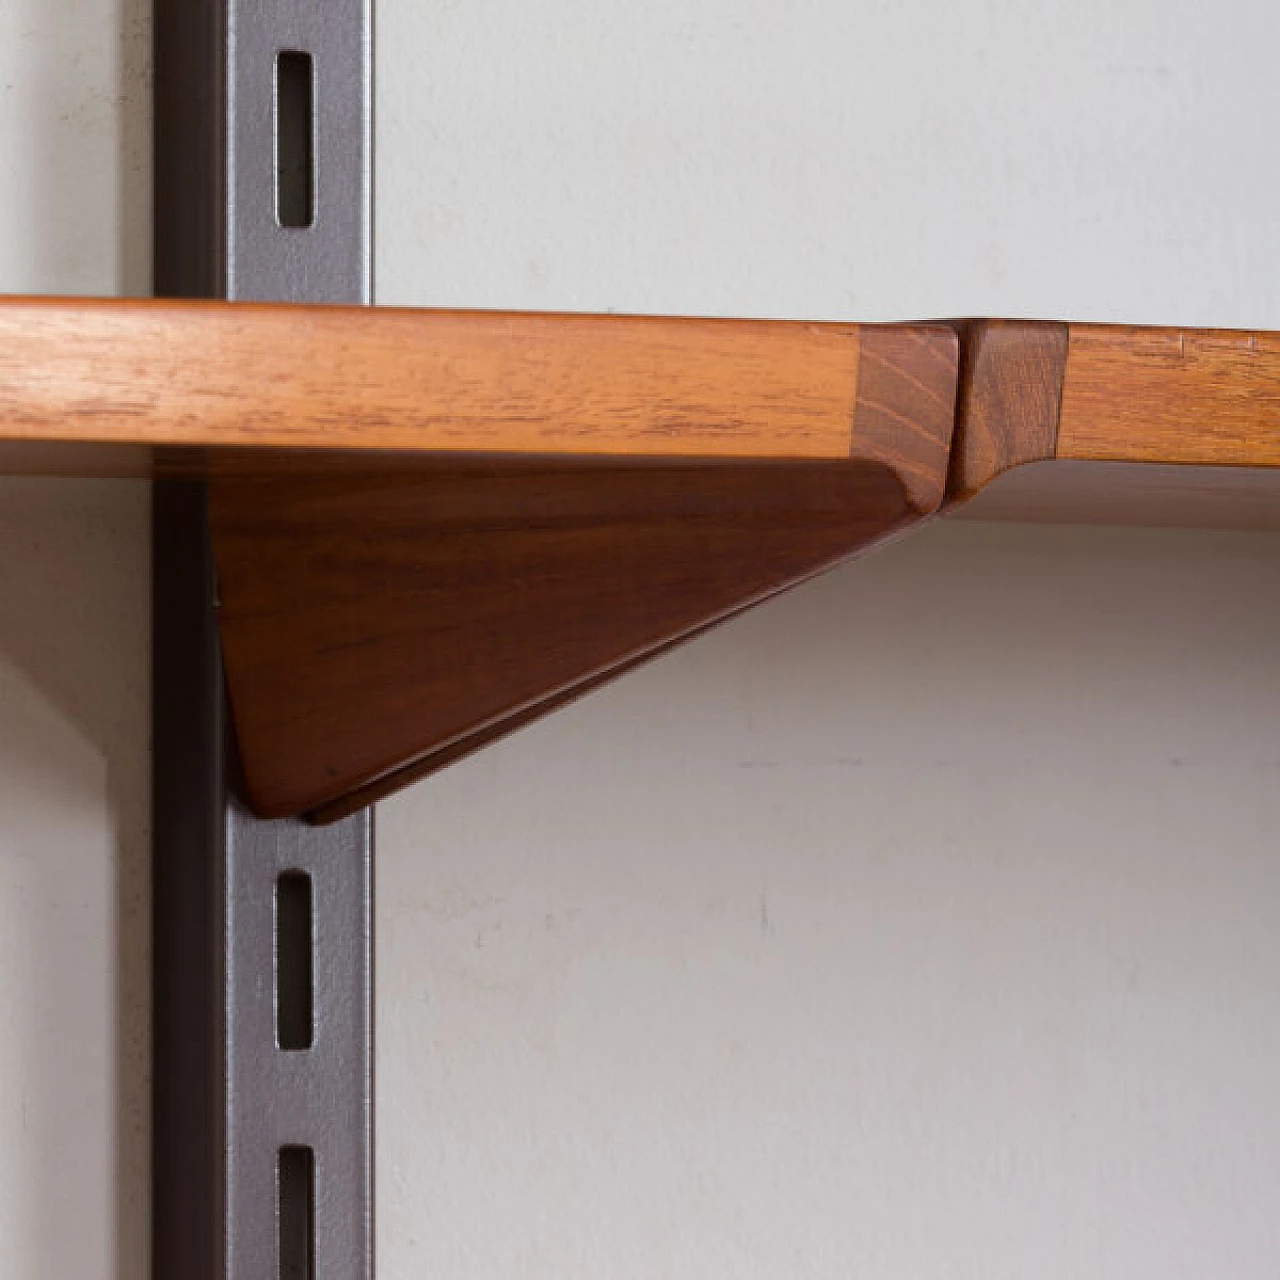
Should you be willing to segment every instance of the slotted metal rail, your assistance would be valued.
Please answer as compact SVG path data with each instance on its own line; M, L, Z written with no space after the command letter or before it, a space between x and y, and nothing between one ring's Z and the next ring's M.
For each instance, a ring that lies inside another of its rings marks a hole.
M235 769L216 627L216 589L205 482L163 481L154 484L153 545L153 1042L153 1280L373 1280L372 936L373 829L371 809L328 827L255 819L237 801L229 784ZM371 303L372 181L372 24L369 0L157 0L155 8L155 287L160 296L308 302Z

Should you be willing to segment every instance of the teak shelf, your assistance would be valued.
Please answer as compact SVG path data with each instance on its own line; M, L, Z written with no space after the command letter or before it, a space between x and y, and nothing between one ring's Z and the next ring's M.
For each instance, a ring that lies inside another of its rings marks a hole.
M246 795L259 814L335 818L432 771L714 623L948 509L998 516L1274 527L1280 510L1280 335L993 320L877 325L409 310L206 302L13 299L0 305L0 466L11 472L207 477L220 598L219 625Z

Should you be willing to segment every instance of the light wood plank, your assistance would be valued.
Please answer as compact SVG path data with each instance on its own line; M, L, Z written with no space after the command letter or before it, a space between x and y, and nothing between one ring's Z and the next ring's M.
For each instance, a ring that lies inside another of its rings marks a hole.
M1071 324L1056 453L1062 459L1260 467L1280 465L1280 333Z
M779 459L848 458L858 389L860 334L858 325L148 301L12 299L0 304L0 442L263 450L336 450Z

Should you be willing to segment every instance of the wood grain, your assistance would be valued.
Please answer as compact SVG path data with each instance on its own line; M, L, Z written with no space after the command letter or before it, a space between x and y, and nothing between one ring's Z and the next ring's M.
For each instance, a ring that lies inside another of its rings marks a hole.
M860 327L850 324L440 311L156 301L22 299L0 304L0 442L68 446L132 446L121 465L138 467L144 445L173 466L175 449L267 453L296 450L474 452L558 455L755 458L841 458L849 456L860 361Z
M283 815L324 806L545 703L791 584L920 518L897 476L883 464L791 464L767 465L450 466L435 477L239 481L213 484L213 516L226 670L249 800L262 815Z
M875 460L891 469L902 488L909 507L908 524L926 516L939 505L943 492L956 381L957 345L945 328L904 327L870 329L863 340L854 446L865 469ZM597 670L549 692L544 688L517 709L494 717L351 790L311 811L315 821L340 819L475 752L699 634L758 601L749 596L718 614L713 613L630 657L602 662ZM869 548L884 535L873 530L845 548L846 555ZM835 473L839 484L852 484L853 476ZM778 474L776 483L791 483L796 477ZM912 447L904 450L897 443L904 435ZM804 570L802 577L821 570L819 565Z
M204 474L217 469L308 469L365 456L469 452L620 457L835 458L849 456L855 413L878 418L886 442L914 428L880 409L884 351L895 359L914 344L946 361L931 327L88 299L10 298L0 303L0 466L11 470L121 474ZM1280 458L1280 334L1073 324L1069 336L1056 457L1226 465L1276 465ZM962 499L1008 464L1043 455L1061 325L975 320L959 325L967 351L953 494Z
M459 757L633 664L930 514L941 500L953 421L957 347L951 330L923 326L873 334L862 349L840 462L773 462L439 458L385 473L277 476L216 475L210 491L225 663L248 795L258 811L272 816L327 806L327 817Z
M995 320L957 321L961 355L957 418L947 489L948 504L967 501L999 476L1019 465L1054 457L1068 340L1067 325L1050 322Z
M1280 334L1213 330L1167 329L1071 324L1056 456L1060 458L1229 466L1280 466Z
M305 818L316 825L340 820L413 784L562 708L709 630L746 609L747 605L720 618L692 628L669 641L628 660L606 667L599 672L552 694L533 700L522 709L459 737L447 745L430 751L383 775L307 812Z
M947 508L973 518L1220 528L1265 529L1280 525L1280 456L1280 334L1073 324L1069 326L981 321L962 332L960 401ZM992 416L1000 425L994 435L985 421ZM984 402L999 406L993 416Z
M878 460L890 464L901 479L914 505L922 512L936 510L944 495L955 420L959 354L958 339L948 325L909 325L867 326L862 333L858 394L850 454L855 458Z

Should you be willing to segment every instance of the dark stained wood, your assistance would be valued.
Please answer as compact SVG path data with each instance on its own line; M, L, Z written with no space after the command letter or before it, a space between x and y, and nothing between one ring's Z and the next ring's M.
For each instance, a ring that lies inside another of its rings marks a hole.
M609 667L561 691L534 701L520 711L463 736L448 745L427 753L412 763L382 776L328 804L319 806L305 815L308 820L321 824L341 819L391 795L483 749L494 742L581 698L604 685L661 656L751 607L752 601L718 618L697 626L665 643L628 660Z
M215 481L212 501L225 663L248 795L258 812L276 816L330 805L407 768L445 762L466 737L517 724L585 684L775 592L921 519L892 470L879 463L747 465L556 466L478 464L441 470L437 477Z
M998 320L970 320L956 324L962 345L956 431L952 450L947 491L948 504L965 502L1012 467L1054 457L1068 340L1067 325L1050 322Z
M561 692L533 702L522 710L424 755L414 761L303 815L307 821L318 824L336 821L384 799L548 715L695 637L716 624L710 623L632 660L619 664L580 682Z
M890 461L917 507L924 512L938 508L944 494L956 406L959 347L955 334L943 325L865 326L862 330L857 402L851 456Z

